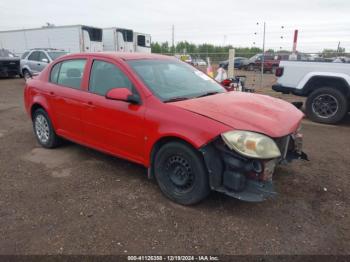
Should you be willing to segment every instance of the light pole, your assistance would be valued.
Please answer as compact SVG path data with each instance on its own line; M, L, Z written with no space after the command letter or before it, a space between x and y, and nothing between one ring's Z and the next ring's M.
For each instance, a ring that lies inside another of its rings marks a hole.
M260 85L260 88L264 87L263 86L263 82L264 66L264 60L265 56L264 58L265 50L265 43L266 37L265 39L266 29L266 24L267 23L263 22L263 35L262 50L261 67ZM259 26L259 22L257 22L256 25ZM256 32L255 34L257 34Z
M172 49L173 55L175 55L175 35L174 37L175 33L175 28L173 24L172 27L172 47L173 51Z
M263 85L263 81L264 67L264 62L265 56L264 58L265 50L265 38L266 28L266 24L264 21L263 32L263 43L262 54L263 52L262 56L261 69L261 82L260 86L262 89Z

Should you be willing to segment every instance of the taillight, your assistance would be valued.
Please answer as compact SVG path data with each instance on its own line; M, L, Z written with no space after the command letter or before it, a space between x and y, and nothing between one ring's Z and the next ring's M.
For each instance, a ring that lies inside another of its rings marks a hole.
M278 67L275 72L275 76L277 77L281 77L283 75L284 69L283 67Z

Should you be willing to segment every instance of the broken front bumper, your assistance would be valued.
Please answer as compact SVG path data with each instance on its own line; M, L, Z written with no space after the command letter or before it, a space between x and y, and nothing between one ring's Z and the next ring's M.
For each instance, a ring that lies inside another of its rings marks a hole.
M243 156L234 151L230 150L219 137L211 143L201 148L202 153L209 173L209 180L211 189L242 200L252 202L259 202L273 197L277 194L274 189L272 180L275 169L278 164L284 164L296 159L301 159L308 160L307 155L302 150L302 136L299 134L295 135L291 135L281 138L275 140L281 152L281 157L277 159L264 160L256 159L250 159Z

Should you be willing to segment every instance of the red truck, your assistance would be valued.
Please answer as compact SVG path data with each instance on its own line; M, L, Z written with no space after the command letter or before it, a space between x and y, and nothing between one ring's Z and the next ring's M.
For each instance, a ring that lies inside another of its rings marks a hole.
M264 72L270 72L274 74L279 65L280 59L281 59L280 56L271 54L265 54L264 57ZM249 61L245 68L250 71L257 70L261 70L261 66L263 55L261 54L257 54L249 59Z

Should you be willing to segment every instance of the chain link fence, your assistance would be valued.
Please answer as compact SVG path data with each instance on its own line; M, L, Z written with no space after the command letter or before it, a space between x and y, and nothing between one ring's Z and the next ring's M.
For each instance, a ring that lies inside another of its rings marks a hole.
M272 84L276 81L276 77L274 75L274 71L278 66L281 61L286 61L290 60L294 61L313 62L329 62L350 63L350 53L331 52L317 53L298 53L295 55L290 52L266 52L264 56L264 70L262 75L261 72L261 59L259 63L259 57L262 58L262 53L235 53L235 66L234 75L242 75L246 76L246 85L254 89L265 88L271 88ZM163 55L175 56L179 59L190 63L203 72L207 72L208 62L209 61L215 76L218 68L220 64L226 66L228 65L228 61L229 55L227 51L222 53L189 53L183 54L163 53Z

